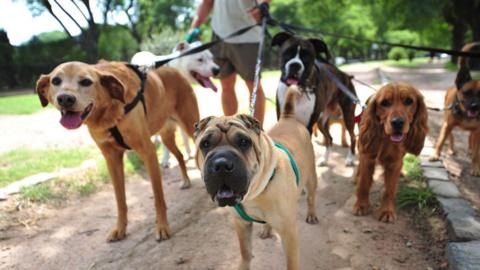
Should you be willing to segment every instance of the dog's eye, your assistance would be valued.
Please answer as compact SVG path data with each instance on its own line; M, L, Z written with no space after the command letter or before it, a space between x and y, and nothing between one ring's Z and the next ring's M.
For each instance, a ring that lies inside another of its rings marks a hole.
M464 96L469 97L473 96L473 91L472 90L468 90L464 92Z
M411 98L407 98L403 101L404 105L408 106L412 104L413 104L413 100Z
M83 79L78 83L82 86L87 87L91 85L92 85L93 82L89 79Z
M196 60L199 62L202 63L204 60L205 59L201 58Z
M200 148L204 150L208 149L210 146L211 145L209 141L207 140L205 140L200 143Z
M62 80L58 77L54 77L51 82L52 84L57 86L61 84Z
M391 106L391 102L385 99L386 100L382 100L380 104L382 107L387 107Z
M248 149L250 147L252 142L248 139L245 138L241 138L238 142L238 146L242 149Z

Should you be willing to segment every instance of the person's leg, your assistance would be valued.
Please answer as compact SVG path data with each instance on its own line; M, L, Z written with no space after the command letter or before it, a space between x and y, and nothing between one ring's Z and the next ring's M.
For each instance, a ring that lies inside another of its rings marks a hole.
M229 116L236 114L238 110L238 102L236 96L235 90L236 76L236 72L232 72L231 74L221 79L222 92L221 94L222 106L224 114L224 115Z
M254 116L263 126L265 111L265 105L266 101L264 92L260 82L259 82L257 94L256 99L255 109ZM250 97L249 101L251 101L251 98L254 86L254 82L252 81L245 80L245 82L248 88L250 93Z

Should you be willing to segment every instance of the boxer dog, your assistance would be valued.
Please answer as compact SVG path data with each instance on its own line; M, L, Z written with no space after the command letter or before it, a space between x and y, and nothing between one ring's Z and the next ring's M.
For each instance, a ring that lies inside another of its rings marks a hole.
M278 123L267 133L263 131L259 122L255 119L246 115L215 117L207 117L196 124L195 141L197 148L196 161L209 195L222 207L227 206L240 207L247 218L234 213L235 227L240 244L241 258L239 269L248 269L252 258L252 222L266 223L263 233L268 234L272 228L281 236L288 269L299 269L299 248L297 223L296 219L298 206L297 201L302 189L306 186L308 211L306 219L307 223L314 224L318 222L315 209L315 193L317 186L317 176L315 168L314 153L309 132L304 125L294 117L296 100L300 96L300 92L296 86L292 86L287 92L283 111Z
M320 167L327 165L332 144L332 138L329 132L329 127L328 120L339 105L343 116L343 121L350 136L350 149L346 161L346 166L353 166L355 157L356 138L354 132L354 115L356 104L344 93L339 89L337 85L326 72L327 70L332 74L349 89L352 94L356 96L356 92L350 76L328 63L330 58L330 54L326 45L322 40L316 39L307 39L285 32L281 32L274 36L272 40L272 46L280 46L281 77L277 91L277 118L280 114L280 110L283 106L286 89L291 85L298 85L302 91L301 97L297 100L295 116L311 133L315 122L324 136L326 145L326 150L324 155L319 162Z

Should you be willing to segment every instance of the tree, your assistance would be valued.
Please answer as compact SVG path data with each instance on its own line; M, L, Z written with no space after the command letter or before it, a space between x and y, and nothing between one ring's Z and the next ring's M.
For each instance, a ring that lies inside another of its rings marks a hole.
M15 66L13 61L14 47L10 43L6 32L2 29L0 29L0 89L6 86L11 87L16 85L15 70Z

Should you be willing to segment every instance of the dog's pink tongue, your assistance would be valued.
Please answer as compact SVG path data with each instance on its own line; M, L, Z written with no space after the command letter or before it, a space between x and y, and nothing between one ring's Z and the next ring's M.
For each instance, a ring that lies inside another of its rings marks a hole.
M393 134L395 135L391 135L390 138L393 142L400 142L402 141L404 136L402 135L404 134Z
M293 79L289 78L291 79L287 79L287 81L286 81L288 85L297 85L298 84L298 80L297 79Z
M234 194L232 190L228 189L222 189L217 192L217 197L220 198L230 198L234 196Z
M81 117L81 112L67 112L64 114L62 114L62 116L60 120L61 125L68 129L74 129L79 128L82 122Z
M471 118L477 117L479 115L479 111L472 111L468 110L467 112L467 116Z
M217 92L218 88L215 85L210 79L211 78L206 77L202 77L201 79L203 84L205 88L209 88L213 90L215 92Z

